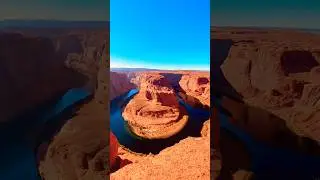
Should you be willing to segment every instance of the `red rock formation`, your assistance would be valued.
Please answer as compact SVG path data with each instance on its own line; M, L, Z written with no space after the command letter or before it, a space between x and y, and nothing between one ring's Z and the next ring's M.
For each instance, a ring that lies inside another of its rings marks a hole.
M195 180L193 179L210 180L210 138L206 137L200 138L194 138L190 137L181 141L175 145L167 148L159 153L158 155L142 158L137 162L126 166L111 174L110 177L111 180L124 179L150 179L150 177L156 177L156 179L168 180L175 179Z
M114 147L109 148L109 141L107 138L109 134L106 127L108 120L106 117L106 111L103 105L92 100L91 102L83 106L77 113L77 115L72 118L65 124L49 145L44 157L39 166L39 171L43 179L53 180L58 179L96 179L100 180L106 179L110 171L109 160L109 153L114 153Z
M232 39L233 43L231 47L228 55L221 67L224 75L226 79L231 85L243 98L248 105L258 107L268 111L284 120L289 128L298 135L308 137L320 142L320 136L319 132L320 123L316 119L320 107L317 98L320 94L317 91L318 87L317 78L317 66L319 66L320 36L306 33L290 31L267 31L251 30L244 33L234 33L240 31L230 29L218 31L213 34L211 38L224 39Z
M114 167L115 166L117 162L115 161L117 161L118 153L119 144L116 138L113 134L114 133L110 132L110 144L109 149L110 149L109 151L110 167Z
M72 70L65 67L64 59L57 54L53 41L47 38L31 37L26 37L20 34L14 33L0 33L0 79L3 84L0 89L1 99L0 108L2 113L1 114L0 121L5 121L16 116L49 100L71 88L83 86L86 82L86 77Z
M63 61L63 65L66 61L67 66L87 76L89 80L86 84L87 88L95 93L94 99L81 107L73 117L68 120L68 121L53 138L44 154L44 158L40 162L39 171L43 179L53 180L58 179L93 179L102 180L107 178L110 171L110 153L115 154L117 147L113 144L111 148L107 138L109 134L107 125L109 124L109 116L107 116L109 101L108 94L109 78L108 65L109 63L108 44L99 44L102 40L106 43L103 34L93 31L78 35L77 38L73 36L60 41L60 46L57 45L57 55L61 58L67 58ZM62 74L63 79L69 77ZM79 43L77 39L80 38L81 49ZM70 60L70 53L73 53L72 57ZM99 31L105 32L105 28ZM86 38L82 38L84 35Z
M209 72L207 73L191 73L183 75L179 83L180 86L185 93L186 96L183 95L184 93L181 94L184 99L188 102L192 104L200 104L198 103L205 105L210 106L210 77Z
M131 83L126 74L122 73L110 72L110 81L109 94L110 100L114 99L114 98L127 92L130 90L135 88L135 85Z
M182 129L182 127L187 123L186 113L183 107L179 105L178 101L173 89L165 77L157 73L147 73L140 76L140 86L139 93L128 103L123 112L124 119L128 122L131 127L133 132L140 136L152 139L155 138L165 138L173 135Z

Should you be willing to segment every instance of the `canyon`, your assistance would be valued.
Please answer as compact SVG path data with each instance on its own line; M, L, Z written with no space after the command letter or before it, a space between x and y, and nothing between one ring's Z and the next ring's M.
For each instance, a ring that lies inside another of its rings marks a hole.
M105 179L109 172L109 144L107 126L108 95L109 75L108 71L109 65L108 61L109 55L108 31L103 27L97 28L85 28L61 28L55 29L49 28L7 29L0 32L0 58L3 87L0 106L3 110L1 114L1 141L8 145L1 150L8 153L1 155L8 157L17 157L12 148L21 146L20 151L25 151L25 157L20 158L35 159L28 164L26 170L19 173L11 173L19 167L15 167L12 163L4 165L13 171L1 171L2 179L11 179L33 179L40 175L42 179ZM91 95L63 111L59 116L52 119L42 119L37 117L51 117L57 110L47 108L57 108L73 98L77 99L76 93L64 102L56 103L66 92L79 88ZM38 169L34 173L33 168ZM48 113L43 116L42 112ZM29 150L34 153L28 154Z
M275 29L231 28L225 28L211 27L211 77L216 77L212 84L212 95L220 99L221 105L227 112L233 125L241 129L256 140L272 147L289 149L318 157L320 152L319 141L319 122L317 117L319 112L318 101L317 81L320 58L320 35L295 30ZM238 169L250 169L250 159L247 151L241 143L229 138L227 134L221 132L219 150L222 157L226 157L222 165L225 169L221 172L216 173L224 173L229 170L234 173ZM227 150L231 148L238 149L239 154L235 155ZM224 177L231 176L230 173ZM248 157L244 159L239 157ZM220 98L221 94L224 98Z
M146 72L136 72L134 76L130 76L131 80L128 77L128 82L133 82L140 91L123 107L122 112L123 118L127 121L131 131L138 136L144 138L152 140L157 139L165 139L176 134L185 124L184 119L181 119L181 115L188 116L183 106L179 104L178 100L179 94L187 92L194 95L198 88L202 90L199 94L210 91L210 81L208 72L167 71L150 71ZM171 146L165 148L156 154L143 154L134 152L129 150L118 142L118 155L113 158L118 160L119 165L110 165L120 168L114 170L111 174L111 179L126 179L130 178L143 179L148 179L148 177L156 177L160 179L192 179L196 177L200 179L210 179L210 120L207 120L203 125L201 132L198 137L188 137L183 139ZM202 96L192 96L193 101L185 101L192 106L198 106L200 101L198 98L203 98L208 103L210 98ZM120 164L124 161L128 162L124 167ZM190 85L202 86L204 88L196 87L191 87ZM200 107L210 106L204 104ZM191 76L196 73L198 76ZM111 78L111 82L116 80ZM141 126L145 128L138 129ZM185 90L180 86L184 86ZM152 129L152 133L148 132Z
M132 99L133 106L127 105L122 111L128 115L128 120L141 123L131 112L137 111L136 106L140 104L146 107L140 114L147 119L151 117L157 117L158 123L147 121L148 127L159 129L162 134L153 134L147 137L163 138L174 135L180 128L184 127L186 112L179 103L178 98L195 107L208 108L209 104L210 80L208 72L171 71L132 73L128 74L124 73L109 72L109 50L108 33L104 28L98 29L62 29L54 30L53 29L23 29L0 32L0 55L3 70L1 78L5 84L2 89L2 104L1 125L4 129L14 127L16 132L13 138L5 138L14 132L10 129L2 130L1 138L13 144L22 141L27 144L28 149L34 153L30 158L35 158L36 165L32 163L27 166L37 168L33 176L40 175L42 179L107 179L110 175L112 179L120 179L134 177L158 176L162 179L180 178L189 179L195 177L202 179L210 179L210 135L210 119L204 123L203 132L194 137L187 137L156 154L144 154L131 152L119 143L116 136L108 131L110 120L109 114L110 108L110 101L133 89L140 89L139 94ZM76 87L86 91L89 95L61 111L50 109L60 105L57 101L65 94ZM40 117L54 117L40 121L27 112L32 111L37 115L41 114L39 108L44 108L48 114ZM11 176L29 178L22 172L19 174L15 173ZM146 169L140 172L136 167ZM11 150L9 144L4 149ZM3 154L10 158L12 154Z
M140 81L139 92L126 106L122 114L125 120L128 121L130 127L133 132L139 136L150 139L167 138L175 134L181 130L187 122L188 120L185 109L180 105L172 87L166 79L162 75L155 73L139 74Z

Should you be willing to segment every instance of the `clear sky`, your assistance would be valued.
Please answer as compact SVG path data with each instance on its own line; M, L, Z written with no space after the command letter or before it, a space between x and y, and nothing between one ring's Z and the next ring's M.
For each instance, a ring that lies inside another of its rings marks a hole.
M1 0L0 7L0 20L7 19L43 19L66 20L103 20L109 20L109 0Z
M320 0L211 0L211 21L212 25L219 26L253 26L276 27L303 28L312 29L320 29Z
M209 40L210 36L210 0L116 0L110 1L110 41L111 67L132 67L164 69L186 69L209 70L210 66L210 44Z

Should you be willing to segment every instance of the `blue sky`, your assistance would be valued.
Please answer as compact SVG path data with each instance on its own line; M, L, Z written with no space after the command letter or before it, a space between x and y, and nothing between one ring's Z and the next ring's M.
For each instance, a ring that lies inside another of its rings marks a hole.
M211 19L212 25L221 26L253 26L276 27L303 28L312 29L320 29L320 1L318 0L211 0Z
M67 20L109 20L109 0L1 0L0 9L0 20L5 19L44 19Z
M140 0L112 0L110 3L110 26L111 30L110 37L110 43L111 67L135 67L163 69L187 69L208 70L210 63L209 41L210 35L210 0Z

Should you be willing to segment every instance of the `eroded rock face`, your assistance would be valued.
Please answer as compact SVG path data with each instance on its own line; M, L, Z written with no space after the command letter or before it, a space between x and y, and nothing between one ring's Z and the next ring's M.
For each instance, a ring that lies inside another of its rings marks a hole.
M170 180L173 179L181 179L192 180L196 178L203 180L210 180L210 138L194 138L190 137L181 141L175 145L171 147L167 148L159 153L159 154L149 158L143 158L139 161L126 166L115 172L110 175L110 179L114 180L121 179L150 179L150 177L157 177L156 179Z
M102 33L98 33L88 32L88 34L80 34L80 43L74 36L70 39L62 40L58 47L60 56L67 57L67 61L63 61L71 68L85 75L89 80L84 84L87 89L95 93L94 98L82 105L75 115L66 122L48 144L47 148L43 149L39 164L39 171L42 177L49 180L62 179L80 179L84 180L99 179L106 179L110 171L110 163L114 163L116 154L117 144L113 139L110 146L108 127L109 121L108 111L109 103L108 92L109 80L109 73L108 69L109 59L108 44ZM65 47L69 51L78 55L72 61L69 61L70 53L65 54ZM87 35L85 41L81 38ZM100 44L102 38L104 43ZM102 32L107 31L103 28ZM41 152L38 148L38 154Z
M181 130L187 122L187 118L185 109L179 104L175 93L172 87L165 77L157 73L147 73L140 76L140 87L139 92L127 105L124 109L123 114L124 119L128 122L132 129L137 135L151 139L156 138L165 138L173 135Z
M318 91L318 75L320 44L320 37L316 35L296 32L276 31L269 31L262 33L257 30L244 33L233 33L239 31L226 30L215 34L212 38L227 39L232 39L232 44L229 53L221 67L225 78L248 105L258 107L268 111L284 120L289 128L297 134L301 136L308 137L320 142L320 124L317 117L319 112Z
M133 83L131 83L126 74L122 73L112 72L110 72L110 85L111 85L109 90L109 94L110 100L111 100L118 96L123 94L136 87Z
M194 105L201 104L208 106L210 106L210 77L209 73L189 73L191 74L186 74L182 76L181 81L180 79L179 84L181 88L185 93L181 94L185 101L189 103Z
M116 166L117 161L118 153L119 144L117 139L113 133L111 131L110 134L110 138L109 136L110 142L110 147L109 145L110 151L109 156L110 162L110 166L111 168L115 166Z
M27 37L21 34L13 33L0 33L0 79L3 84L0 91L1 95L1 102L0 106L1 110L1 114L0 121L6 121L37 106L50 100L56 96L60 95L70 88L81 87L87 82L87 78L71 69L66 68L64 63L65 59L62 58L56 50L54 42L50 38L31 37Z
M39 170L42 177L49 180L62 179L81 179L85 180L96 179L105 179L110 171L109 164L109 153L114 154L114 147L109 149L108 131L106 129L106 124L107 120L105 108L104 106L94 101L93 101L88 104L83 106L78 112L78 114L67 122L53 139L44 154L44 156L40 162Z

